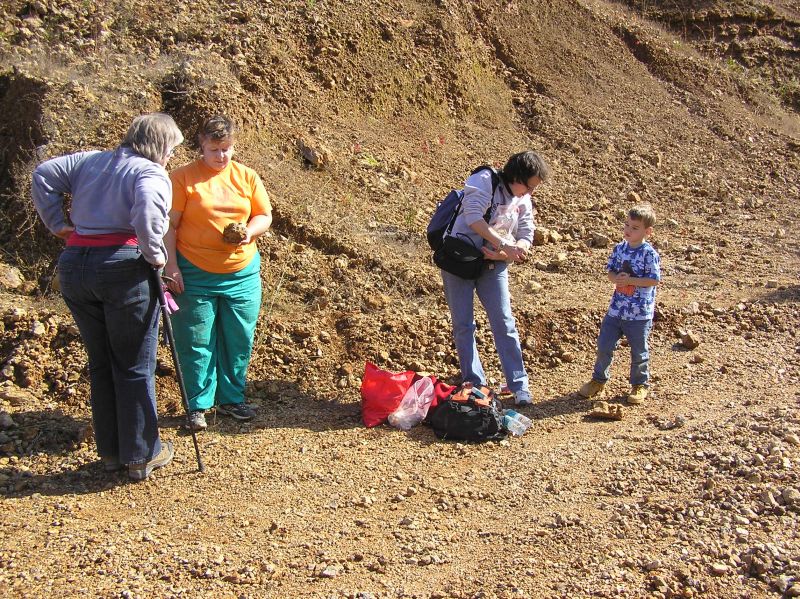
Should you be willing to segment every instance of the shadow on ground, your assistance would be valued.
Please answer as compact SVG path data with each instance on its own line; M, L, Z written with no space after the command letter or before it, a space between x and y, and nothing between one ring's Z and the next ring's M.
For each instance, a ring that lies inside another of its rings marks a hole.
M793 285L776 289L765 294L759 299L759 303L788 303L800 301L800 285Z
M338 401L314 395L302 390L296 382L272 379L255 382L254 387L268 389L270 391L257 391L255 397L248 397L247 401L255 408L257 414L254 420L247 422L236 421L230 417L219 415L213 409L207 412L206 419L209 426L208 431L229 435L245 434L262 429L299 428L316 432L357 428L362 427L360 407L359 403ZM180 429L184 427L186 420L185 414L180 413L167 418L162 418L161 425Z

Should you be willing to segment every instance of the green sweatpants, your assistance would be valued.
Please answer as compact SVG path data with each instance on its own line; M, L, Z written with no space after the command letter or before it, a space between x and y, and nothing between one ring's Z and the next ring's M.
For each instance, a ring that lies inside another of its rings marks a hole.
M253 338L261 303L260 256L256 253L254 259L243 269L234 273L216 274L199 269L178 253L177 259L184 281L185 291L174 296L179 309L171 315L176 347L187 393L190 410L206 410L215 405L243 403L247 369L251 356Z

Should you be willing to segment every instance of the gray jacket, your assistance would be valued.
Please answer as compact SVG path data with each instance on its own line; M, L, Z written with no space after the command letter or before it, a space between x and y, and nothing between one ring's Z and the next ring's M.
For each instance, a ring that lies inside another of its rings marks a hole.
M166 251L163 241L168 225L168 214L172 204L172 186L166 170L159 164L145 158L125 146L112 151L97 151L81 152L48 160L37 167L33 173L32 188L33 202L40 217L50 231L56 233L66 226L63 203L65 194L71 194L70 219L77 233L84 235L94 235L114 233L130 233L138 238L139 247L145 259L153 265L163 265L166 261Z
M497 207L511 203L514 197L502 182L497 187L492 196L492 176L490 170L482 170L468 177L465 184L461 211L454 224L451 235L462 239L469 238L475 246L479 248L486 243L484 239L468 226L483 219L488 207L493 204L492 217L497 211ZM535 226L533 218L534 212L529 193L522 198L517 226L512 233L514 239L519 240L525 239L532 244Z

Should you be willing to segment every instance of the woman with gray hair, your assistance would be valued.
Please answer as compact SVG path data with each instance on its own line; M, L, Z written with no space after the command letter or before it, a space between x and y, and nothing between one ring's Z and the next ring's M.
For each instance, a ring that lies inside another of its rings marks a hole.
M184 137L172 118L166 114L156 113L135 117L121 145L114 150L81 152L48 160L37 167L33 173L32 194L36 210L49 231L67 242L57 262L61 291L78 327L88 355L91 390L90 399L97 450L106 471L111 472L126 468L132 480L145 480L154 469L167 465L173 457L173 445L159 439L155 391L155 373L158 336L159 307L152 269L163 267L167 260L163 238L167 229L172 191L165 165ZM64 194L72 196L68 223L64 213Z

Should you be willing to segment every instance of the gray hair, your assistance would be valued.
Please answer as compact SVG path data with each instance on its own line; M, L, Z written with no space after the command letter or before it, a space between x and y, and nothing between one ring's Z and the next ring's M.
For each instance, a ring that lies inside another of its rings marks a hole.
M151 113L136 117L130 126L121 144L122 146L131 148L136 153L154 162L159 163L173 151L175 147L182 143L184 139L183 135L171 116L163 113Z

